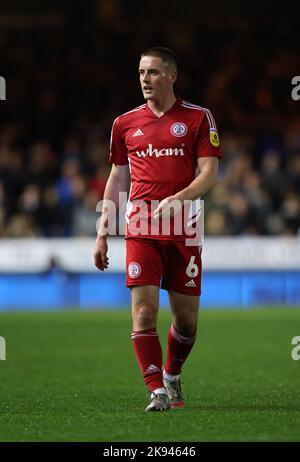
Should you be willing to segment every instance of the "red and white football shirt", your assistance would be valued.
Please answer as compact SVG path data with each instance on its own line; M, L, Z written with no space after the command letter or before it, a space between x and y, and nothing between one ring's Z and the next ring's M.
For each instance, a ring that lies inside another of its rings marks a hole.
M134 217L134 206L140 199L149 204L153 200L160 201L187 187L194 180L197 167L197 158L211 156L221 158L217 129L213 116L209 110L177 98L172 108L161 117L157 117L146 103L116 118L112 126L109 162L119 165L129 164L131 176L131 187L127 213L128 223ZM139 237L179 240L185 239L186 235L178 236L171 235L165 236L159 235L144 235ZM132 236L127 226L127 237Z

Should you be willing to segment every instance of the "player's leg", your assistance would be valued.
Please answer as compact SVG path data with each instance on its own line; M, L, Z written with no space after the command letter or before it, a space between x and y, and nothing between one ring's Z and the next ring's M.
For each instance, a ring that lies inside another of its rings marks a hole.
M185 404L181 388L180 377L182 368L192 349L196 339L198 310L199 304L199 296L187 295L169 291L169 297L171 309L173 317L173 321L168 333L168 345L166 361L163 369L164 384L167 390L171 403L172 408L183 407Z
M143 377L144 382L150 392L163 388L162 369L162 350L158 334L156 328L156 324L158 312L159 287L151 285L131 287L132 314L133 326L132 337L135 354L139 364Z
M168 347L166 360L163 373L164 377L164 382L171 400L172 407L184 407L184 402L182 396L180 382L180 376L182 368L191 351L196 339L198 310L201 281L201 258L198 247L190 247L186 246L182 243L177 242L172 244L170 248L172 251L168 260L168 268L170 268L163 277L163 288L167 289L169 294L170 305L173 317L173 321L168 334Z
M186 360L193 346L196 339L198 313L199 307L199 296L187 295L169 291L169 295L170 305L173 317L173 321L168 334L168 351L165 366L165 370L170 374L174 376L179 375Z
M146 411L165 410L169 409L169 403L163 382L162 371L162 349L156 327L159 305L159 286L146 285L144 286L136 286L131 288L133 329L132 336L135 354L137 359L143 376L144 382L151 394L151 404L147 406Z
M162 372L162 351L156 327L159 305L159 289L160 281L164 266L161 255L158 251L157 244L145 239L129 239L126 243L127 279L127 286L131 288L132 309L133 329L132 336L134 351L146 385L151 395L151 402L145 411L167 410L170 406L163 383Z

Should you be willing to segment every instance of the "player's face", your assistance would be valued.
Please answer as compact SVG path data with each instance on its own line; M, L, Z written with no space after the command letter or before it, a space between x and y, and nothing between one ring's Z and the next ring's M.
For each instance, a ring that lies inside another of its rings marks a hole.
M160 58L156 57L147 56L143 56L140 61L139 68L140 82L143 95L146 100L159 100L165 97L168 93L173 91L173 85L176 79L176 72L167 69L167 67Z

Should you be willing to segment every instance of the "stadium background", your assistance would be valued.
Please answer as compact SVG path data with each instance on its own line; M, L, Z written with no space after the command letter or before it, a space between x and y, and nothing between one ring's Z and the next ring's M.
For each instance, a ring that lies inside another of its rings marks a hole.
M187 100L210 108L218 123L223 153L219 182L205 198L205 245L202 308L223 308L223 312L207 310L202 323L211 326L208 343L217 338L224 348L225 331L228 351L235 357L241 343L231 345L231 339L247 339L248 350L239 359L251 365L244 375L253 378L253 388L240 398L265 401L267 410L284 395L287 400L278 410L283 420L276 416L278 428L249 423L248 434L241 420L231 435L217 427L200 437L211 439L296 439L300 436L291 430L299 419L299 404L295 392L299 383L299 373L290 359L290 339L299 333L300 273L299 232L300 198L300 102L292 99L291 77L300 74L298 11L278 8L279 2L261 1L259 10L253 4L239 9L239 2L220 3L162 2L143 11L137 1L108 0L84 2L29 0L22 5L17 1L1 1L0 30L0 75L6 79L6 101L0 101L0 288L1 334L7 339L7 368L11 367L6 393L23 417L27 408L40 412L36 399L43 390L46 408L51 411L51 397L44 382L38 387L42 369L35 374L36 386L32 385L30 375L39 345L47 346L49 364L53 367L59 355L61 370L72 374L72 352L94 368L99 358L94 350L104 335L123 323L128 332L116 328L115 335L127 345L130 328L129 317L118 308L129 308L129 294L124 285L124 241L111 237L110 248L111 271L104 275L93 268L92 254L97 216L96 204L102 197L110 167L107 162L111 124L115 117L142 102L137 73L138 58L142 50L153 45L164 45L176 50L179 64L177 93ZM51 425L18 424L6 408L8 424L4 439L100 438L88 429L83 433L54 431ZM142 435L116 432L113 421L102 434L103 439L156 438L146 431ZM257 399L263 367L270 373L273 355L277 358L278 377L263 378L267 386ZM257 336L256 355L270 354L263 365L251 360L253 335ZM24 402L18 384L20 368L24 367L22 381L28 393ZM232 398L227 393L232 384L223 377L223 403ZM252 309L246 321L239 309L260 307L259 313ZM183 433L177 439L200 438L199 433ZM29 311L60 310L52 317ZM65 377L65 387L75 392L75 383ZM61 407L64 399L71 407L75 404L61 392ZM167 328L167 315L162 312L162 330ZM61 375L49 381L54 391ZM161 306L167 307L166 294L161 293ZM69 356L63 357L62 348L69 346ZM287 425L284 411L293 413ZM78 346L72 334L82 341L82 351ZM211 349L211 358L222 353ZM280 389L272 388L275 379ZM106 311L113 308L116 317ZM53 337L61 348L53 346ZM80 307L85 313L73 312ZM91 314L90 308L101 310Z

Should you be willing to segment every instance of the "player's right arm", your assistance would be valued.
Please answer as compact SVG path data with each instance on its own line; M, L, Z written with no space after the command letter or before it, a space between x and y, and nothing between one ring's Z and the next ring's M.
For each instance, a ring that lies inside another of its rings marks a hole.
M112 169L105 188L103 200L103 208L95 244L94 249L94 263L97 268L102 271L108 267L109 261L107 254L108 250L107 239L107 222L108 218L106 213L108 201L112 201L117 209L119 202L119 192L128 192L129 178L129 169L128 165L118 165L112 164Z

